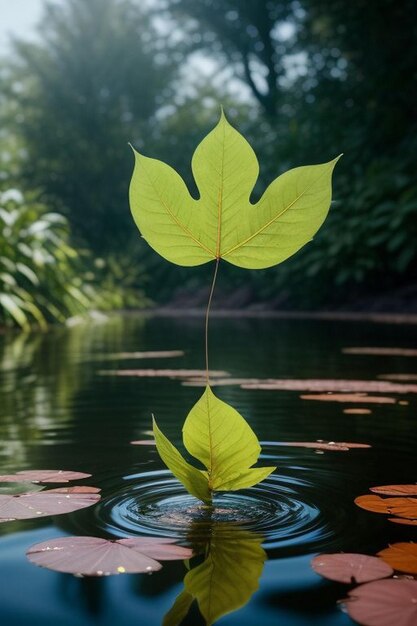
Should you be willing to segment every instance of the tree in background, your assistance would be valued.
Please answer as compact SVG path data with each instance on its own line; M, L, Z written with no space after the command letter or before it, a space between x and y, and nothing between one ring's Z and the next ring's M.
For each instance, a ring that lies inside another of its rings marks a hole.
M345 0L264 1L248 0L164 0L165 9L185 22L189 33L201 33L201 46L216 59L226 59L236 77L246 83L259 107L259 116L252 128L252 141L264 167L261 173L264 185L270 181L278 165L283 169L307 162L325 160L343 151L345 155L335 181L335 203L325 229L291 263L255 278L257 290L270 297L285 290L292 298L293 305L343 301L365 289L393 288L414 279L417 273L417 186L413 156L417 146L417 82L416 78L417 58L417 6L413 0L383 0L377 3Z
M125 258L122 273L132 271L139 260L156 279L157 290L150 295L156 300L170 298L177 278L137 240L125 198L133 162L127 143L176 167L193 190L189 165L192 151L216 118L220 101L229 117L252 142L261 162L261 176L254 197L281 171L308 162L320 162L345 152L335 180L335 202L325 229L288 264L250 277L248 298L269 298L280 306L311 306L342 303L365 290L389 288L412 281L417 273L417 186L415 174L417 80L416 9L414 0L382 0L377 3L342 0L157 0L145 3L134 0L67 0L48 4L38 44L18 42L12 77L7 80L12 113L9 118L25 147L26 159L20 174L28 188L39 188L45 201L51 202L68 216L77 237L100 254ZM211 59L214 75L225 68L243 88L243 96L234 97L228 86L203 75L191 61L196 52L203 61ZM205 273L198 269L181 277L184 288L194 292L207 283ZM240 285L232 268L222 270L225 287L229 289Z
M127 188L133 160L127 145L129 141L141 147L149 134L149 128L162 104L171 97L171 86L175 78L178 59L174 51L170 56L162 39L156 35L145 13L135 4L127 0L68 0L63 3L48 3L40 30L41 38L39 43L16 42L15 47L18 56L12 91L19 104L18 130L24 141L28 154L24 175L28 185L42 188L46 201L53 200L68 215L77 236L100 253L125 249L133 231L127 203Z

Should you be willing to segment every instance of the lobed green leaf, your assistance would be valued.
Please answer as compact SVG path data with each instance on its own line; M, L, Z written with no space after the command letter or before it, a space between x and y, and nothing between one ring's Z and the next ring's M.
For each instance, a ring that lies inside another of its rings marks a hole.
M249 200L259 173L259 166L254 152L244 137L230 125L222 112L219 124L199 143L192 160L192 169L200 195L198 200L192 198L184 182L174 169L160 161L143 156L134 150L135 166L130 187L130 204L134 219L144 238L164 258L179 265L194 266L222 258L234 265L250 269L262 269L281 263L296 252L311 239L326 218L331 202L331 178L334 167L339 157L327 163L292 169L274 180L256 205Z

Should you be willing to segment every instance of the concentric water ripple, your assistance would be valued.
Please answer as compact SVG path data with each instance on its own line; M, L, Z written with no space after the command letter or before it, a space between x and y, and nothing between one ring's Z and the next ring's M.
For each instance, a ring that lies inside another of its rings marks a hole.
M114 536L166 536L189 542L207 540L216 524L216 536L232 537L235 527L263 536L265 548L277 549L283 555L319 550L342 537L345 543L351 527L345 510L335 505L334 488L323 492L323 482L318 486L304 478L281 475L274 475L251 489L216 494L213 507L206 506L185 492L181 484L167 471L154 471L130 475L124 479L125 485L121 488L106 489L102 501L92 509L79 512L74 517L78 533L86 530L92 534L102 533Z

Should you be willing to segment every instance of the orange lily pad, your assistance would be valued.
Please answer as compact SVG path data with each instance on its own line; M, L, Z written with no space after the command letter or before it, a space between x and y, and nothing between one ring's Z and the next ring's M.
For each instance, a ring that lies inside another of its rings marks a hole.
M399 543L394 543L387 548L379 552L378 551L378 556L396 570L411 574L417 574L417 544L410 542L401 542Z
M356 498L354 501L356 505L368 511L393 515L411 519L417 519L417 498L398 497L382 498L377 495L364 495Z
M417 496L417 484L404 484L402 485L386 485L382 486L372 487L369 489L374 493L390 496Z

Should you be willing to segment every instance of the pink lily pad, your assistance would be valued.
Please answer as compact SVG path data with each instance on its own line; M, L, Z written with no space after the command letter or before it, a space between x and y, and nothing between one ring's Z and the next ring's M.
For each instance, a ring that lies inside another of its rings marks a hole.
M73 493L80 494L84 493L85 494L98 494L101 490L100 488L89 486L73 486L71 487L62 487L50 489L42 493L55 493L53 492L64 494Z
M415 626L417 622L417 581L401 579L402 580L389 579L375 581L362 585L349 592L349 597L346 603L347 610L350 617L363 626Z
M341 451L347 451L350 449L363 449L372 447L368 444L359 443L337 442L332 442L317 441L315 442L282 442L280 445L292 447L301 447L314 449L318 450Z
M375 404L395 404L396 400L394 398L382 396L368 396L364 394L354 393L332 393L330 394L317 394L301 395L300 398L304 400L309 400L329 402L354 403L359 403L366 404L370 403Z
M30 546L26 554L29 560L36 565L61 572L90 576L105 576L113 574L130 573L148 573L159 570L163 566L156 560L177 560L189 559L193 554L192 550L176 545L174 539L156 538L134 538L110 540L94 537L62 537Z
M0 495L0 521L8 521L34 518L73 512L74 511L94 505L101 498L97 493L85 492L69 492L68 488L37 492L14 495Z
M396 356L417 357L417 349L413 349L397 347L348 347L350 348L345 348L341 351L346 354L364 355L381 356Z
M391 576L394 570L386 563L382 560L376 557L352 553L341 553L339 554L325 554L317 556L311 561L311 565L314 571L325 578L335 581L350 584L354 582L359 583L363 583Z
M205 376L205 370L179 369L127 369L125 370L100 370L97 374L104 376L134 377L155 378L184 378L200 376ZM221 377L228 376L228 373L223 371L210 371L209 373L211 377Z
M15 473L17 474L4 475L0 475L0 482L22 482L45 483L65 483L74 480L78 480L91 477L91 474L61 470L25 470Z
M156 446L156 441L153 439L149 439L147 440L136 440L129 442L133 445L155 446Z
M252 381L241 383L242 387L247 389L282 390L295 391L359 393L417 393L417 384L403 384L380 380L331 379L263 379L265 380Z

